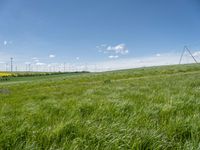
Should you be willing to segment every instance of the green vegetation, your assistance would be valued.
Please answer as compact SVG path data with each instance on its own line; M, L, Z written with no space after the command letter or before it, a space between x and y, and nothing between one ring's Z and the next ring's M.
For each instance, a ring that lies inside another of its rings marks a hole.
M187 65L145 68L102 73L93 73L69 76L64 74L56 76L40 77L30 78L22 77L17 81L18 77L11 81L0 82L0 149L64 149L68 150L73 149L84 149L95 150L100 149L105 150L142 149L189 149L200 149L200 65Z

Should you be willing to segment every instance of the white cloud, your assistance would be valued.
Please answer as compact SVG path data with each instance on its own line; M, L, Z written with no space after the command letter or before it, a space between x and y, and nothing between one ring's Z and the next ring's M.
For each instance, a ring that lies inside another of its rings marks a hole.
M36 65L40 66L45 65L45 63L37 62Z
M4 46L6 46L13 43L11 42L13 41L10 41L4 40L3 43Z
M112 52L118 54L122 54L123 55L128 53L129 52L128 49L127 49L125 44L118 44L120 45L113 46L109 46L105 49L109 52Z
M51 55L50 53L49 58L55 58L56 56L52 54Z
M3 43L5 46L9 43L5 40Z
M156 56L159 57L162 55L158 53L157 52Z
M120 44L113 46L105 44L101 44L100 46L97 46L98 52L110 55L107 57L111 59L115 58L119 58L121 55L125 55L129 53L129 51L126 46L125 44Z
M32 61L36 62L39 62L39 59L35 59Z
M111 58L109 59L116 59L120 57L117 55L111 55L107 57Z
M31 58L34 60L35 60L39 59L36 57Z
M77 57L76 56L76 60L79 60L81 58Z

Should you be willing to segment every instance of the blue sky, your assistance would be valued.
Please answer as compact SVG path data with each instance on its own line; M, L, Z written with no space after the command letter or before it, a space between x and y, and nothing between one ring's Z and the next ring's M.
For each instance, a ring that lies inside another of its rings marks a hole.
M21 64L26 62L42 64L57 63L84 63L92 64L109 62L112 60L116 61L123 60L123 62L126 60L144 58L148 59L155 56L166 55L168 58L169 54L177 57L181 52L184 45L188 45L194 52L200 50L200 4L199 0L145 0L58 0L54 1L44 0L0 0L0 62L6 62L12 55L16 62Z

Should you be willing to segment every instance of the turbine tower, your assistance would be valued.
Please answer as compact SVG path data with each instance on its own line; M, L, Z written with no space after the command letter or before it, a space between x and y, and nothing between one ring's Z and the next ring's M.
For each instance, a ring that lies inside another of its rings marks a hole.
M11 62L11 72L13 72L13 58L12 57L10 58Z

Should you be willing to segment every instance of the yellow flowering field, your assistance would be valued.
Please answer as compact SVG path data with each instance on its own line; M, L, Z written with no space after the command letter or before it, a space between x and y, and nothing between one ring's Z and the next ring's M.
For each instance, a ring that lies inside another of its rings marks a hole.
M8 77L13 75L11 73L1 72L0 73L0 77Z

